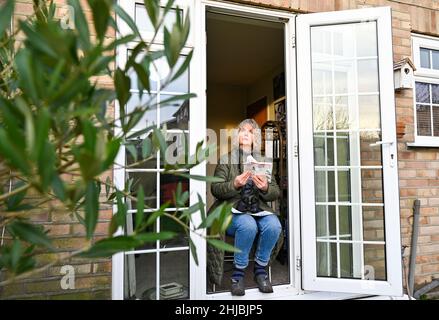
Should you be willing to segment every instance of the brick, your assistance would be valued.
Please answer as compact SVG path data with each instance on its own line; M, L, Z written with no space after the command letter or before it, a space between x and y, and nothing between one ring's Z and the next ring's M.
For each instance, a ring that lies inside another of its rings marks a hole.
M49 230L49 236L66 235L68 235L70 232L70 224L61 224L57 225L48 225L47 224L46 229Z
M422 226L420 229L420 234L423 235L435 235L439 234L439 226Z

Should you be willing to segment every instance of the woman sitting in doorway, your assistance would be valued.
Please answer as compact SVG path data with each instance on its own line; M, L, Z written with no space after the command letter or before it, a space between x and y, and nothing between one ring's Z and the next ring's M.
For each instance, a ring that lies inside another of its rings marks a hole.
M215 176L222 178L224 182L211 183L211 191L214 197L221 201L226 201L232 205L232 220L225 234L234 237L234 246L242 251L234 254L234 267L231 279L231 295L245 295L245 289L244 278L246 269L249 263L249 255L257 234L259 234L255 253L254 278L260 291L266 293L273 292L272 286L268 277L266 268L281 232L281 225L277 214L267 203L279 198L280 190L273 176L270 183L265 175L254 175L249 171L243 171L244 163L249 155L260 162L261 157L259 153L260 147L256 144L261 142L259 125L252 119L246 119L239 124L238 129L239 146L233 148L230 154L226 155L231 161L227 163L222 159L215 169Z

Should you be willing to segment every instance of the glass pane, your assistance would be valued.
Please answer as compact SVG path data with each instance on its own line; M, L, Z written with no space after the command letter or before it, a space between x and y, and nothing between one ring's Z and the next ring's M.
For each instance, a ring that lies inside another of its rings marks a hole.
M160 252L160 299L162 300L189 299L189 250L184 250L182 251Z
M378 129L381 127L380 118L379 95L368 95L366 96L359 96L359 125L361 129Z
M181 183L182 193L189 190L189 179L171 174L160 174L160 205L164 204L165 202L169 202L171 207L175 207L176 205L174 198L174 194L176 190L179 182ZM185 206L188 206L189 203L187 199Z
M439 85L437 84L431 84L432 103L435 104L439 104Z
M130 68L128 74L131 80L131 89L134 90L138 90L138 79L137 74L133 68ZM151 77L149 78L150 90L155 91L156 91L158 86L158 81L155 79L158 77ZM140 52L137 56L135 61L138 63L141 63L145 56L145 54ZM128 57L130 57L132 53L132 49L128 50ZM154 66L150 66L150 71L154 70Z
M418 105L416 106L417 114L416 112L417 122L417 134L421 136L431 136L431 121L430 106L428 105Z
M129 140L127 144L125 149L126 159L126 165L130 168L139 168L146 169L157 168L157 153L153 149L151 139L151 133L148 134L148 139L139 137L139 139L133 140ZM135 150L135 157L133 154L134 152L133 147ZM142 156L145 154L145 157Z
M333 119L332 97L314 97L313 102L313 116L314 128L317 132L317 130L329 130L333 129Z
M140 31L154 32L154 28L149 18L146 10L144 4L136 3L135 8L135 20L136 24ZM175 23L177 15L177 9L171 9L165 17L164 26L171 32L172 25ZM161 13L162 15L165 7L161 7ZM182 12L181 8L178 12L181 16ZM163 31L163 25L161 29Z
M355 92L355 79L354 60L348 60L344 61L334 61L334 88L335 94L345 94Z
M325 133L318 133L314 135L314 140L315 146L314 151L315 161L316 165L321 166L334 166L334 154L333 149L334 151L333 138L333 133L329 133L323 132Z
M361 181L362 199L362 203L383 203L384 199L383 198L383 186L382 169L361 169Z
M430 68L430 50L423 48L421 48L420 51L420 57L421 67L424 68Z
M349 133L337 133L337 165L340 166L349 166L350 164L350 146Z
M166 216L160 216L160 230L165 231L171 231L179 234L173 238L169 240L160 241L160 247L163 248L189 247L188 237L185 233L183 227L174 220ZM174 214L174 212L169 212L170 214Z
M335 200L334 174L334 171L324 170L315 170L315 194L316 202L334 202Z
M436 50L432 50L432 68L438 70L439 68L439 51Z
M340 246L340 276L343 278L354 278L354 265L353 260L354 254L353 250L354 245L351 243L341 243Z
M124 298L128 299L155 300L155 296L154 296L156 284L156 253L149 253L147 254L131 254L125 255L124 280Z
M316 205L316 234L319 240L328 240L336 238L336 207L332 205Z
M184 93L190 92L189 91L189 68L187 68L183 74L173 81L166 86L164 88L164 84L162 80L161 92L162 91ZM174 76L184 62L186 58L186 56L180 56L176 64L173 69L173 74Z
M332 94L332 66L331 62L320 62L314 64L313 69L312 75L312 79L313 95L327 95Z
M369 22L367 23L358 23L356 26L356 38L365 40L363 41L356 41L357 47L357 57L372 56L377 56L377 41L376 22Z
M376 92L379 90L378 85L378 72L377 59L369 59L365 60L358 60L358 90L361 94L361 92Z
M349 129L354 127L352 111L355 109L355 103L354 96L335 96L335 113L336 129Z
M365 241L385 241L384 228L384 212L383 207L362 206L363 224L363 236Z
M329 242L322 242L318 241L316 244L317 254L316 256L317 260L317 276L322 277L337 277L337 244Z
M386 272L385 249L385 245L381 244L364 244L364 262L365 278L368 279L382 280L386 280Z
M350 170L343 169L339 169L338 174L337 172L338 178L338 201L341 202L347 202L351 201L351 174Z
M433 128L434 136L439 136L439 107L437 106L433 106Z
M313 104L315 196L316 239L317 275L323 277L339 277L357 279L362 279L364 268L362 264L366 259L364 250L366 241L384 241L384 212L383 201L382 146L369 146L381 139L381 129L380 102L376 23L372 22L331 26L311 27L311 44L315 35L321 39L324 31L332 32L331 48L333 48L332 57L328 52L325 62L313 60L321 56L312 49L312 71L319 73L325 63L325 72L332 75L334 95L322 96L324 85L321 77L312 79L313 89ZM331 122L335 120L335 125L327 126ZM333 103L328 99L333 96Z
M416 82L416 102L423 103L430 103L430 85L427 83Z
M189 100L175 100L167 102L166 101L172 98L172 95L160 95L160 126L166 125L168 129L188 129L189 111Z
M352 240L352 207L350 206L339 206L339 236L340 240Z
M128 213L126 217L125 231L125 235L131 235L135 232L136 226L135 224L136 218L137 213L135 212L133 213ZM143 244L131 249L134 251L144 250L148 250L157 248L157 241L153 241L151 242L147 242ZM144 229L141 229L145 232L155 233L158 232L157 225L155 222ZM145 221L154 213L152 212L144 212L143 216L144 214L143 221Z
M167 132L165 138L167 145L166 151L163 158L161 154L160 165L162 167L164 167L165 163L172 165L181 164L185 164L189 161L188 159L189 141L189 137L187 133L182 133L181 131L177 132Z
M127 172L126 175L127 175L126 179L130 185L130 189L131 193L135 196L140 185L143 187L145 199L144 198L145 208L157 208L157 177L155 172ZM129 209L136 209L136 201L129 198L128 197L126 201Z
M138 121L135 125L130 131L139 131L146 128L157 124L157 100L154 98L151 99L151 96L147 94L143 94L141 100L138 93L133 93L130 99L127 104L126 112L133 115L138 115L135 117L140 119Z
M360 157L361 157L360 161L362 166L380 166L382 163L382 150L380 146L369 146L377 141L381 141L381 136L380 132L367 131L369 132L360 132L360 146L361 152Z

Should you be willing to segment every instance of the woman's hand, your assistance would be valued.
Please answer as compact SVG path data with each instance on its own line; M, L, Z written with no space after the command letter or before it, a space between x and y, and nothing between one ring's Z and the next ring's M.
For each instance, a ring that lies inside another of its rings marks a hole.
M251 173L250 171L246 171L240 175L236 176L235 180L234 181L234 185L235 189L237 189L245 185L247 181L248 178L250 177Z
M253 178L253 180L258 189L259 189L265 192L268 190L268 181L266 176L264 175L254 175Z

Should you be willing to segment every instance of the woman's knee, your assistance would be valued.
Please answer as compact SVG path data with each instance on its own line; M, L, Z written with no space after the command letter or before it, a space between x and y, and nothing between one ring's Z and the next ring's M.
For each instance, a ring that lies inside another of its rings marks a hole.
M248 215L240 215L236 222L237 228L237 232L244 232L248 234L255 234L258 232L258 228L257 224L255 220L252 216Z
M280 222L277 216L274 215L266 216L267 220L264 224L264 232L267 232L271 234L276 235L278 236L281 232L282 231L282 227Z

